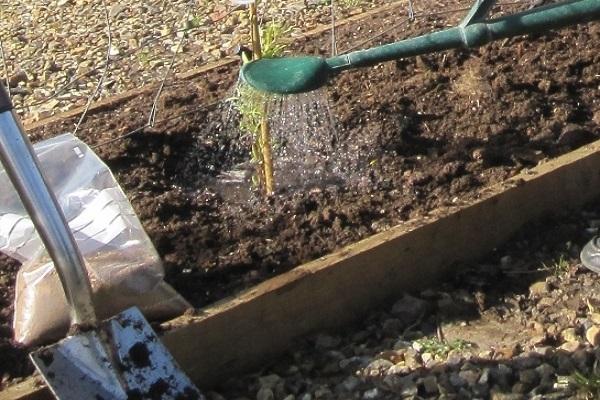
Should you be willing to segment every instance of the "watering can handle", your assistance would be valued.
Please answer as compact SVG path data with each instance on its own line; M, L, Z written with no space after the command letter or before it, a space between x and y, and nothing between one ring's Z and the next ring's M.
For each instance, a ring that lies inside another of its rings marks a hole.
M476 0L474 4L469 11L467 15L460 24L460 26L467 26L473 23L480 21L486 17L489 11L495 4L497 0Z
M0 160L26 209L40 237L53 261L71 310L71 324L79 326L95 326L97 321L93 305L91 287L83 259L78 249L65 217L55 196L47 184L40 167L32 146L24 131L4 86L0 84Z
M478 0L460 25L443 30L368 49L353 52L329 58L325 60L331 71L338 72L357 67L369 66L386 61L457 48L469 48L481 46L495 40L526 34L540 33L574 24L600 19L600 0L567 0L561 3L555 3L518 13L489 20L483 19L493 4L493 0Z

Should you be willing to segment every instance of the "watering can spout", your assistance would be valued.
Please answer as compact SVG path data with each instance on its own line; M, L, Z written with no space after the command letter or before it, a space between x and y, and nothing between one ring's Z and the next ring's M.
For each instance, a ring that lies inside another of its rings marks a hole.
M306 56L304 57L265 58L248 63L243 66L240 74L243 81L249 85L261 91L282 94L290 94L306 92L314 90L326 84L327 80L334 71L324 58L312 56Z

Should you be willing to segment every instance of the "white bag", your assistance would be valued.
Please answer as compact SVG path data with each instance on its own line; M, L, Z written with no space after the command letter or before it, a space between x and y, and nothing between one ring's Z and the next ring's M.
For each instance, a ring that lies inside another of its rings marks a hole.
M72 231L87 268L93 290L94 302L99 319L105 319L132 306L138 306L148 319L165 319L182 314L190 305L169 285L163 281L164 273L160 259L127 199L108 168L85 144L69 133L36 144L34 148L47 181L54 192ZM0 168L0 251L22 262L16 281L15 314L13 324L15 340L26 345L40 344L64 337L69 327L69 311L65 295L53 265L30 219L4 170Z

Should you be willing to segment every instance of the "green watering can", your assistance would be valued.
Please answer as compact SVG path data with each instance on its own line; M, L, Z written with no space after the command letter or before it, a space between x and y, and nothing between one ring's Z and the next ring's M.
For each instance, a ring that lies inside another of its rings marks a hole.
M526 34L538 33L579 23L600 19L600 0L573 0L540 7L527 11L491 20L484 19L496 0L478 0L473 6L464 20L456 27L385 45L328 58L309 56L262 59L248 63L242 67L240 74L243 81L261 91L283 94L301 93L314 90L326 84L329 78L344 70L372 65L386 61L456 48L469 48L481 46L495 40Z

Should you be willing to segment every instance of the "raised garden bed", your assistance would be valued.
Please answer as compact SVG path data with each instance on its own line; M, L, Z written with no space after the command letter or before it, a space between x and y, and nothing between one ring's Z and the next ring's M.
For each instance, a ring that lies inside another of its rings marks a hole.
M168 89L163 98L161 116L186 115L96 149L115 173L167 265L168 281L199 308L364 238L377 235L261 284L228 302L207 308L197 317L188 316L170 324L164 340L192 377L203 383L213 383L224 374L239 371L281 351L294 338L318 328L342 324L356 318L395 292L431 283L456 260L477 258L502 242L525 221L568 204L575 206L598 195L598 143L533 169L538 162L565 153L600 136L598 24L592 24L530 39L514 39L473 51L458 51L386 64L376 69L347 73L327 90L344 143L362 143L352 151L378 161L357 172L359 178L342 184L280 192L266 202L257 197L245 202L227 202L204 186L220 172L232 167L231 152L222 149L237 149L231 138L218 134L222 111L214 106L195 113L184 113L225 96L235 79L238 67L228 64ZM152 94L145 94L96 110L78 135L92 147L144 123L144 114L152 103ZM9 271L2 292L3 368L10 378L30 374L24 351L8 344L15 263L5 262L2 270ZM361 30L382 31L398 18L389 10L338 29L340 49L361 37ZM445 21L419 20L403 31L389 32L384 41L443 27ZM33 140L52 136L73 127L73 118L37 127L31 131ZM311 53L326 48L328 35L295 44L300 51ZM242 148L233 152L242 157Z

